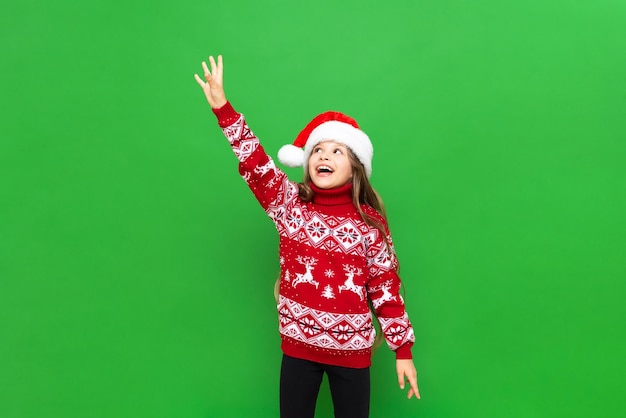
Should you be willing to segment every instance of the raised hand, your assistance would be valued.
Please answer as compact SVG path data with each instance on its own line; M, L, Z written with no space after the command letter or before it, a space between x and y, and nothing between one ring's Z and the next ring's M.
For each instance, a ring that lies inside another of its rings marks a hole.
M396 360L397 373L398 377L398 382L401 389L404 389L406 380L408 380L410 387L408 394L408 399L415 395L417 399L420 399L420 395L417 383L417 373L414 365L412 360L408 359L402 359L400 360Z
M221 55L218 55L217 65L213 56L208 57L211 67L210 72L206 62L202 61L202 65L204 72L204 82L198 74L194 75L195 79L202 88L209 104L215 109L220 108L227 103L223 85L223 60Z

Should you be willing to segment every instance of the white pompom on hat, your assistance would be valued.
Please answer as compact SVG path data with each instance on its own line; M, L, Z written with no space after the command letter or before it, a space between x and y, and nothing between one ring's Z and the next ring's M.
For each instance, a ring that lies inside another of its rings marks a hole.
M329 111L321 114L312 119L298 135L293 144L284 145L278 152L278 158L280 162L290 167L304 166L313 149L318 143L331 140L349 147L364 167L368 178L372 175L372 168L373 146L368 136L361 130L354 119L340 112Z

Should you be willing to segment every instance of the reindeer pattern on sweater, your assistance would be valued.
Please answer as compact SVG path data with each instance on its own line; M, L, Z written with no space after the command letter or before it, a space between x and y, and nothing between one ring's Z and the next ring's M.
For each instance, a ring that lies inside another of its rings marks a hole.
M248 127L243 116L237 113L228 105L214 112L239 162L239 171L260 204L274 223L280 237L279 260L281 268L280 293L278 302L279 324L283 351L289 355L314 361L350 367L368 367L371 363L371 349L376 333L368 302L373 307L389 347L396 352L397 358L411 358L410 350L414 340L414 333L399 292L400 280L397 274L398 264L385 220L372 207L361 205L362 210L385 227L388 236L383 236L379 230L367 224L358 213L351 199L351 183L333 190L323 190L311 185L315 193L313 202L303 202L299 196L299 184L290 181L265 152L258 139Z

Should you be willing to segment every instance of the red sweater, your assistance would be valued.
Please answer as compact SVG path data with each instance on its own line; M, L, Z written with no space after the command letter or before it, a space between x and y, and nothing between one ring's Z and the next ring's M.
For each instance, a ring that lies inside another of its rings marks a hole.
M221 108L213 110L239 161L239 171L263 208L275 224L280 238L280 293L278 302L279 324L283 352L290 356L327 364L356 368L362 368L371 366L371 349L376 335L367 301L372 304L388 345L396 354L396 359L410 359L414 335L399 289L401 283L397 274L398 264L392 245L388 246L379 230L366 224L353 204L351 183L336 189L326 190L317 188L311 183L314 194L313 202L305 203L299 197L299 185L288 180L285 173L275 166L247 125L244 118L228 103ZM362 205L362 211L385 226L389 244L391 240L384 218L369 206Z

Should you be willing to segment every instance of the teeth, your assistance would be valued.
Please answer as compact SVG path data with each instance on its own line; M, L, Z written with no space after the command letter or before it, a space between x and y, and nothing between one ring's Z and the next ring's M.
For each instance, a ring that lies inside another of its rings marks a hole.
M322 166L319 166L317 170L319 171L323 170L327 170L332 172L332 169L329 167L325 165L320 165Z

